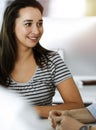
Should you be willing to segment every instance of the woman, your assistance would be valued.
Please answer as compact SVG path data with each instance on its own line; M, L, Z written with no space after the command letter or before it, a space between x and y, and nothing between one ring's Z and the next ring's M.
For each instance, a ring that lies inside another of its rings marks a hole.
M42 17L43 13L43 8L39 2L34 0L14 0L6 9L4 15L3 22L1 30L1 41L0 72L0 83L5 86L15 91L27 99L27 101L35 107L38 113L41 117L47 118L50 110L54 109L54 110L58 109L62 110L66 109L79 108L83 107L83 103L78 90L72 78L72 76L66 65L60 57L57 52L52 52L44 48L40 45L39 41L43 33L43 21ZM64 104L52 106L52 99L55 93L55 92L56 87L57 88L61 95L64 101Z

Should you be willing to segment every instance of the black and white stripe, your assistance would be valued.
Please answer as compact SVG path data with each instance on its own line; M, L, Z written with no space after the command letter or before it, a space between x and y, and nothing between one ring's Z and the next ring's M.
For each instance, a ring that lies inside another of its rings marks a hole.
M16 91L18 93L31 104L34 105L51 105L52 103L52 99L55 93L56 86L61 82L64 80L65 80L71 77L72 76L68 68L58 53L56 53L52 56L50 56L50 61L49 59L48 65L47 67L42 69L39 66L37 69L34 75L28 82L24 83L20 83L16 82L12 79L11 80L11 84L9 88L10 89Z

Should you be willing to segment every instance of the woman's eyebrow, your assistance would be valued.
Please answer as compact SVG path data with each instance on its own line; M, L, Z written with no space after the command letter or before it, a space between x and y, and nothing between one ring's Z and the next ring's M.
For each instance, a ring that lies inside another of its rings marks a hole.
M25 20L23 21L25 22L33 22L33 20L27 19Z
M43 22L43 19L40 19L42 20L38 20L41 22Z
M27 19L25 20L23 21L25 22L33 22L33 20ZM37 21L42 22L43 22L43 19L41 19Z

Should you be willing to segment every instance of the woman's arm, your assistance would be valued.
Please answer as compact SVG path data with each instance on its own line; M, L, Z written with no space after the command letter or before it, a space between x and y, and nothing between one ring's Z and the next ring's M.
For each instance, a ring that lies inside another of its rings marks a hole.
M65 116L69 116L77 120L78 120L83 123L87 123L96 122L95 118L93 117L89 111L85 108L81 108L81 109L66 110L65 111L55 110L49 112L49 117L47 117L51 120L52 124L52 127L55 128L58 122L60 122L63 118Z
M68 115L78 120L83 123L88 123L95 122L96 121L91 114L86 108L82 108L80 109L75 109L68 111Z
M77 108L75 109L84 107L84 105L79 91L73 79L72 78L68 78L70 79L67 79L64 81L58 84L57 88L64 102L64 107L61 109L66 110Z
M60 93L61 96L64 102L64 103L51 106L37 106L35 107L37 111L40 116L40 117L47 118L48 118L49 112L49 111L54 110L67 110L80 108L84 107L84 105L81 98L80 94L72 78L70 78L58 84L57 88Z

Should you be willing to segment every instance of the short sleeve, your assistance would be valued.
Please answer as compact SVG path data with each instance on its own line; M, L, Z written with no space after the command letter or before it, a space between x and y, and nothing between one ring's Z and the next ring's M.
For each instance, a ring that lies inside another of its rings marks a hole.
M55 85L57 85L64 80L65 80L72 77L71 73L66 64L59 54L56 52L51 59L52 64L51 69L52 75L52 79Z

